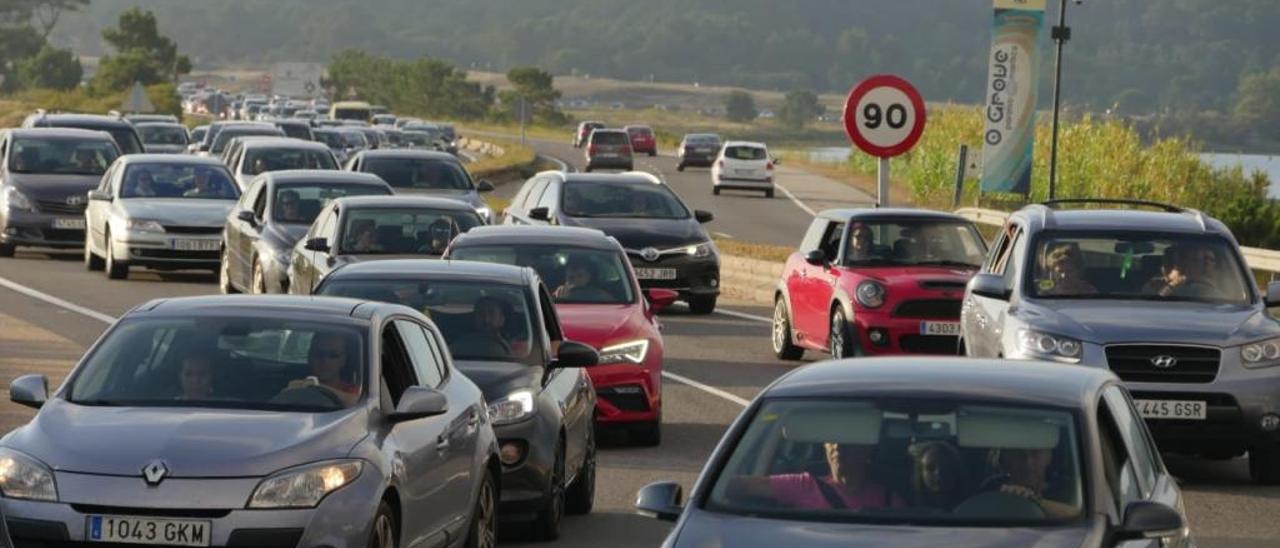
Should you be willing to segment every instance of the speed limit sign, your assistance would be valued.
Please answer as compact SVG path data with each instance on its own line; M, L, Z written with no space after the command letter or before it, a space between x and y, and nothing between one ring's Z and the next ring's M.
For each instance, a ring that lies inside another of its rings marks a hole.
M887 205L889 172L888 159L909 151L919 140L925 127L926 111L923 99L912 85L900 77L889 75L876 75L866 79L851 90L846 100L843 113L844 127L851 142L866 154L880 158L880 191L879 202L881 206Z

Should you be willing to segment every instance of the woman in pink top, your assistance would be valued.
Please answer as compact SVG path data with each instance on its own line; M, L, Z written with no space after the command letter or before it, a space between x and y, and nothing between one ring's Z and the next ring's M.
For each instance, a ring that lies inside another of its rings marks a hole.
M730 498L745 498L768 499L790 508L817 509L858 510L872 508L897 508L905 506L903 499L868 477L868 466L875 447L864 445L825 443L826 459L831 473L820 478L808 473L776 475L765 477L744 476L731 479L726 495Z

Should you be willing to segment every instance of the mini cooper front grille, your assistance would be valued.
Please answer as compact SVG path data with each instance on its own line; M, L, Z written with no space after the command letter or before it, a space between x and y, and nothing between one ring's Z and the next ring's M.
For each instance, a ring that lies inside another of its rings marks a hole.
M956 355L958 351L958 337L947 335L903 335L898 338L901 351L912 354L949 355Z

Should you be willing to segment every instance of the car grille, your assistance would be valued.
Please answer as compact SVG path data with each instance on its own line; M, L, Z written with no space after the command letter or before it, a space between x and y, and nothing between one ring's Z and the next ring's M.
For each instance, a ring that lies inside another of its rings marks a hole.
M51 200L37 200L36 204L39 211L52 214L82 215L86 208L86 204L68 205L65 201Z
M123 507L80 504L72 503L71 508L75 511L86 514L113 515L120 515L148 517L190 518L203 519L215 519L225 517L231 513L231 509L178 509Z
M85 231L73 229L42 229L44 239L51 242L69 242L67 243L83 242L85 237Z
M619 388L626 388L632 391L638 387L631 387L615 387L601 388L597 392L598 397L604 399L619 410L635 412L648 411L649 407L647 399L642 390L632 393L622 393Z
M223 226L202 227L196 226L188 226L166 225L164 227L166 233L177 234L206 235L220 234L223 230Z
M1215 348L1187 346L1155 345L1111 345L1106 347L1107 362L1111 370L1123 380L1134 382L1201 383L1208 383L1214 380L1218 371L1221 351ZM1166 368L1157 367L1152 360L1156 358L1166 356L1175 359L1177 364Z
M899 346L903 352L915 354L956 355L958 348L958 337L946 335L901 335L899 339Z
M893 311L893 316L907 318L943 318L954 319L959 317L962 303L960 300L940 299L933 299L929 300L914 300L901 302Z

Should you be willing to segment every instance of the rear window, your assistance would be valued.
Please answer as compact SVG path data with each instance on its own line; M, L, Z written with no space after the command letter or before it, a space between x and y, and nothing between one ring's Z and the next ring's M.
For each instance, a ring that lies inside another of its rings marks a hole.
M740 160L763 160L767 158L767 154L765 149L757 147L745 146L734 146L726 148L724 154L725 158Z
M647 127L635 127L631 128L626 128L628 133L633 136L652 136L653 134L652 130Z
M245 160L241 169L243 173L256 174L272 171L303 169L313 169L334 170L339 169L329 150L306 148L256 148L248 150L245 154Z
M286 136L306 140L312 140L313 138L312 133L308 127L300 124L279 124L278 127L284 132Z
M140 125L135 128L145 144L154 145L187 145L187 134L185 129L180 126Z
M593 131L591 138L591 143L601 145L624 145L629 143L629 138L627 134L623 132L613 131Z
M377 175L393 187L398 188L430 190L468 190L472 187L470 177L457 161L426 158L382 158L370 157L362 162L361 171Z

